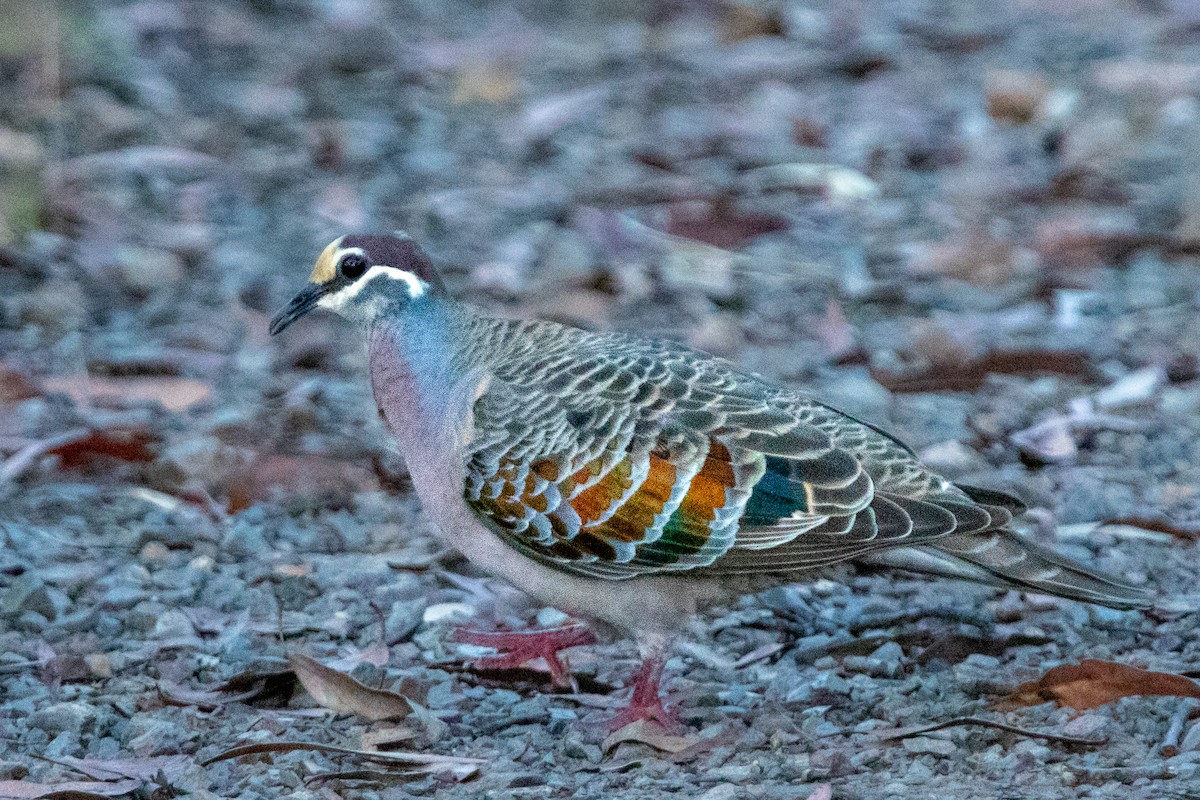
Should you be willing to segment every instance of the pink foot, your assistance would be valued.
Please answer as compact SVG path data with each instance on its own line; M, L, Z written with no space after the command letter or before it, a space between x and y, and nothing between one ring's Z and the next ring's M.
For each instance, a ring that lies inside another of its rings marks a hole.
M660 694L660 684L665 662L663 656L654 656L645 659L633 678L633 691L628 706L619 712L608 723L609 730L614 731L638 720L654 721L669 731L680 729L681 724L673 712L666 707Z
M595 644L597 640L593 633L583 624L571 624L553 628L537 629L529 631L490 631L461 627L452 632L451 641L494 648L500 652L494 656L485 656L471 662L476 669L510 669L519 667L530 661L541 658L546 662L555 686L570 687L573 683L567 658L560 651L577 646Z

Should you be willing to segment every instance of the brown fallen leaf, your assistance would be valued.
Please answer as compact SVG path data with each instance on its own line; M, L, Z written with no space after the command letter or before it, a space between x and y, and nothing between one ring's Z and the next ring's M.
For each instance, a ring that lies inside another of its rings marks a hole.
M1200 684L1180 675L1145 670L1118 663L1099 660L1085 660L1077 664L1067 664L1052 668L1039 679L1021 684L1006 702L1014 707L1037 705L1048 701L1079 710L1091 709L1130 696L1175 696L1200 698Z
M315 497L333 507L342 507L355 493L379 489L379 482L371 470L342 460L310 454L296 456L259 453L244 470L231 476L228 491L228 513L239 512L269 497L273 489L279 489L291 496Z
M1085 353L1071 350L1001 350L959 363L934 364L928 371L914 372L895 372L879 369L871 369L872 378L893 392L975 391L982 385L988 374L994 373L1029 376L1054 374L1072 376L1089 376L1092 368Z
M206 401L211 397L213 390L209 384L193 379L165 376L154 376L115 378L87 376L83 377L48 377L41 380L44 391L65 393L79 405L84 406L96 404L105 406L126 407L140 405L148 402L157 403L168 411L176 412L185 411Z
M372 752L309 742L291 741L273 741L234 747L202 762L200 766L207 767L220 761L265 753L278 753L298 751L314 751L337 756L344 756L364 762L386 766L394 770L393 775L399 777L416 777L427 775L445 776L459 782L475 777L485 761L481 759L434 755L400 751Z
M130 462L151 462L155 457L153 446L159 443L160 437L146 427L124 427L104 430L92 430L85 436L50 449L46 453L59 456L63 467L69 469L85 465L97 457L107 457Z
M128 779L116 781L72 781L53 784L46 784L27 781L11 780L0 781L0 800L74 800L91 800L91 798L109 798L128 794L142 787L144 783L139 780Z
M396 692L368 687L347 674L333 669L303 654L293 654L288 659L300 682L317 703L335 712L352 714L371 721L390 719L403 719L414 710L407 697Z
M789 223L786 218L767 214L741 212L719 202L701 212L681 204L671 210L666 232L673 236L694 240L725 250L735 250L752 241L759 236L787 229Z
M602 748L607 754L619 745L626 742L645 744L663 752L678 753L696 744L698 740L695 736L682 736L671 734L656 722L645 720L636 720L610 734L603 742Z
M222 705L233 703L242 703L272 707L284 706L293 694L297 676L292 669L263 672L248 670L211 689L197 691L166 683L159 684L158 691L163 701L171 705L194 706L210 711Z

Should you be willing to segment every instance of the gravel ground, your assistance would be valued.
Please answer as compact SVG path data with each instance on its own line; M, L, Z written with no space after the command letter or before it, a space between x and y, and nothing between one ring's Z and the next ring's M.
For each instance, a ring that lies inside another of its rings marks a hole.
M1004 711L998 701L1051 666L1095 657L1177 674L1199 669L1200 409L1200 12L1183 0L590 3L342 0L61 3L9 0L0 10L0 504L0 781L80 781L77 757L138 766L138 797L353 797L803 798L828 782L835 798L1200 798L1200 719L1180 697L1130 697L1081 713L1049 703ZM277 341L266 338L266 318L300 286L319 247L349 229L402 227L428 245L455 291L500 312L675 337L820 396L899 433L952 478L1015 492L1031 503L1030 534L1162 593L1154 612L1118 612L1011 592L883 573L771 591L702 618L667 668L692 746L676 756L634 741L602 747L602 720L635 666L632 646L619 641L571 651L581 691L555 694L537 669L482 675L462 666L471 649L447 641L456 623L522 625L559 620L437 546L373 413L356 336L337 320L315 314ZM416 687L421 709L398 726L323 711L286 676L244 703L195 696L247 670L278 671L293 652L338 664L369 685ZM200 763L237 745L290 739L356 748L383 728L418 751L485 759L472 781L419 773L407 781L312 751ZM1085 747L972 726L888 741L878 731L977 715L1038 731L1105 740ZM1171 722L1182 723L1182 746L1162 753ZM336 769L366 769L373 774L311 780Z

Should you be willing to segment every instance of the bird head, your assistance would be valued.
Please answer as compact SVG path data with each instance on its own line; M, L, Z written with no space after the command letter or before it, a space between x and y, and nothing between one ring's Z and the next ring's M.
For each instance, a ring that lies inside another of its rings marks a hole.
M407 234L400 232L392 235L349 234L336 239L325 248L316 261L307 286L273 317L270 323L270 334L276 334L316 307L329 309L349 319L368 324L389 311L398 310L441 288L440 280L428 256Z

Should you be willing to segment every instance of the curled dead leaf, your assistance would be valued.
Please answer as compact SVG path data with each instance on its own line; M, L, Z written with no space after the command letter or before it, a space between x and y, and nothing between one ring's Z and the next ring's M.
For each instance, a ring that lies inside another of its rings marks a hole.
M314 751L386 767L397 777L416 777L430 774L449 778L460 782L475 777L485 762L480 759L396 751L371 752L309 742L291 741L271 741L234 747L204 761L200 766L205 767L220 761L265 753L278 753L298 751Z
M351 714L373 721L404 718L414 710L407 697L396 692L368 687L348 674L338 671L302 654L294 654L288 658L300 682L317 703L335 712Z
M1091 709L1129 696L1175 696L1200 698L1200 684L1180 675L1145 670L1118 663L1099 660L1085 660L1077 664L1067 664L1052 668L1039 679L1021 684L1004 704L1017 707L1035 705L1050 701L1079 710Z
M167 683L160 684L158 691L163 701L171 705L195 706L208 711L229 703L241 703L273 706L286 704L294 690L296 676L292 669L283 670L263 672L247 670L219 685L207 690L193 690Z
M0 800L36 800L54 798L71 798L71 800L90 800L94 798L120 797L143 787L143 782L139 780L127 779L115 781L73 781L54 784L35 783L30 781L12 780L0 781Z
M602 748L605 752L610 752L619 745L626 742L645 744L663 752L678 753L696 744L699 740L693 736L682 736L671 734L656 722L645 720L637 720L615 731L604 740Z

